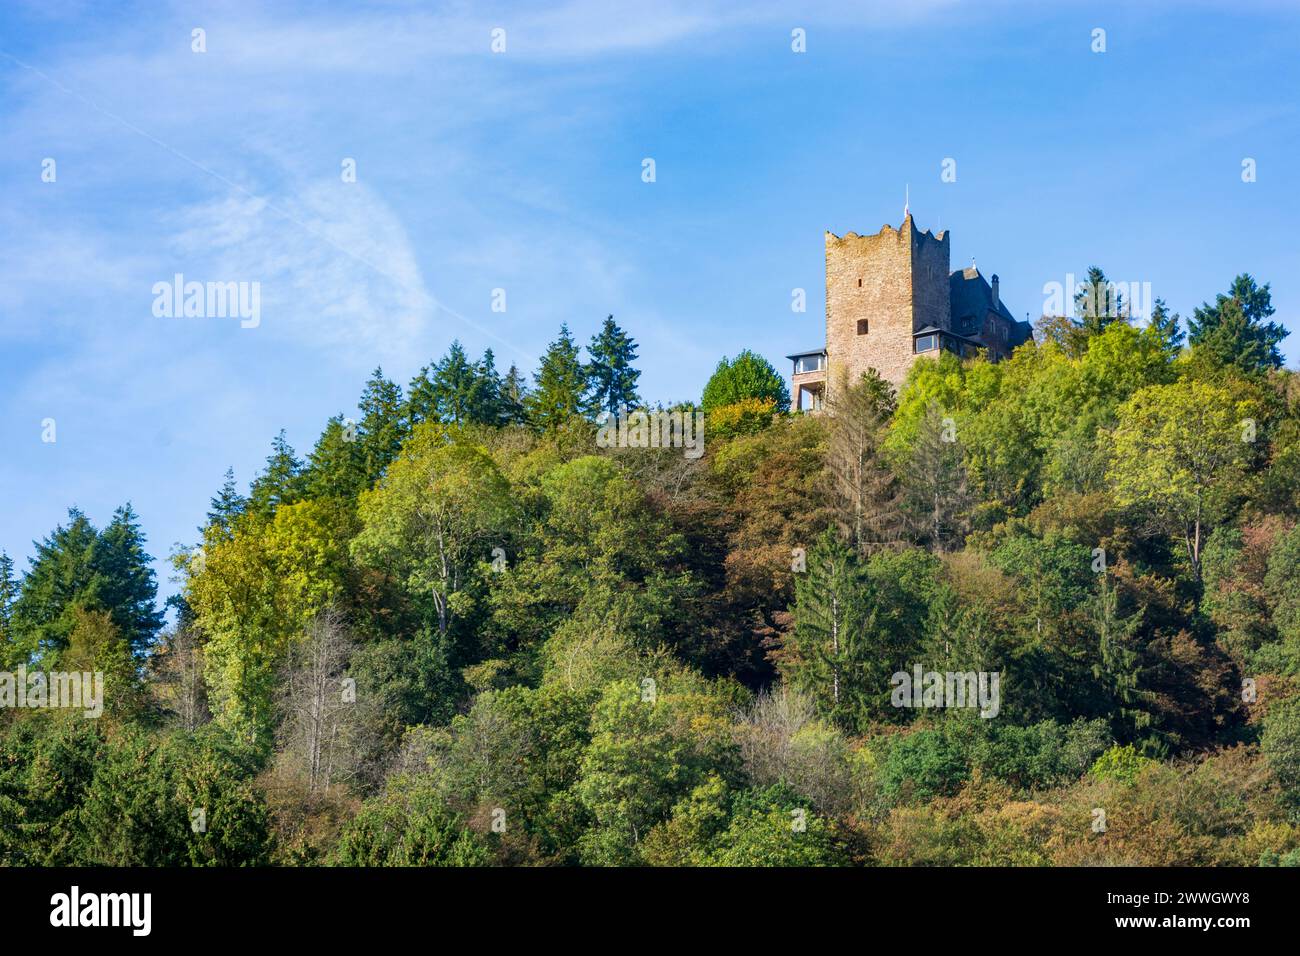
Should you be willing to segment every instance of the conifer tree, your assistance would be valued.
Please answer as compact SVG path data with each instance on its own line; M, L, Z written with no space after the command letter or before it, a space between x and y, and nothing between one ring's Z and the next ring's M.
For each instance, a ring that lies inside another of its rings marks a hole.
M101 535L78 509L69 509L69 524L58 526L52 534L36 545L36 552L13 607L10 625L15 636L14 651L23 660L39 654L58 653L66 648L79 610L106 611L131 653L139 656L152 644L164 617L156 608L156 580L136 514L128 503L117 510Z
M561 328L559 338L550 344L534 377L534 388L526 399L525 405L530 424L541 431L554 431L574 416L581 414L586 406L586 395L589 387L586 373L579 357L579 349L565 324Z
M329 497L347 498L357 496L367 485L367 477L356 425L345 421L340 414L330 419L309 456L304 478L306 494L312 498Z
M1140 688L1140 655L1134 644L1142 616L1142 612L1127 616L1120 616L1117 590L1109 583L1107 574L1102 572L1097 593L1086 606L1087 617L1098 639L1098 660L1092 671L1112 695L1115 729L1125 738L1132 740L1142 730L1151 725L1151 714L1141 706L1151 701L1151 694Z
M83 599L93 585L94 575L92 551L99 534L88 519L76 507L68 511L69 524L57 526L49 536L35 545L36 549L12 612L11 625L15 634L18 655L23 659L48 651L56 652L65 647L73 625L72 610Z
M877 630L875 606L865 566L833 530L826 530L806 553L806 571L795 575L795 628L786 648L790 652L787 670L793 684L811 694L822 714L852 727L883 697L887 697L887 683L882 679L867 679L868 649Z
M479 387L479 375L468 359L458 340L453 340L446 355L435 367L431 387L431 393L434 407L440 420L449 424L458 425L471 420Z
M413 429L416 425L428 421L437 421L439 416L433 394L432 368L427 365L422 367L409 384L407 401L403 411L409 428Z
M382 476L387 468L400 452L401 443L408 433L407 410L403 400L401 387L384 376L381 368L377 367L366 385L358 404L360 415L357 431L360 459L363 463L367 486Z
M198 529L202 532L209 528L216 528L224 537L228 537L233 531L233 524L247 507L248 501L238 490L235 480L233 467L229 467L225 473L223 484L217 495L211 498L205 527Z
M477 381L471 395L470 410L470 417L472 421L482 424L496 425L501 421L501 400L500 393L502 385L501 375L496 370L494 353L489 347L476 367Z
M251 483L248 508L264 516L270 516L280 504L293 504L302 497L302 465L282 428L273 441L271 454L267 457L265 469Z
M636 390L636 383L641 373L631 366L637 355L636 343L618 326L611 315L605 320L600 332L593 337L588 348L590 359L586 369L592 391L590 400L593 411L606 411L611 415L619 414L621 409L634 408L640 400Z
M903 490L902 505L906 519L919 540L938 553L954 550L962 544L967 527L972 498L969 492L963 454L953 419L944 416L937 403L931 401L919 425L916 439L899 470Z
M0 667L9 668L20 662L13 659L16 648L15 636L11 625L14 605L19 591L19 582L14 576L14 563L6 552L0 549Z
M1150 328L1160 345L1163 352L1171 359L1177 356L1181 350L1186 335L1180 327L1180 315L1170 312L1163 298L1156 298L1154 304L1150 321Z
M528 392L526 384L516 365L512 363L498 390L498 422L503 425L523 424L526 420L525 405Z
M894 408L893 388L871 369L854 385L844 379L832 393L830 427L826 463L832 509L841 534L862 555L870 554L884 544L896 540L899 534L900 514L897 482L884 457L882 447L885 429Z
M1188 323L1189 341L1192 346L1221 365L1234 366L1247 373L1280 368L1283 360L1278 346L1289 333L1284 327L1267 319L1275 313L1269 283L1259 286L1250 274L1241 274L1235 278L1227 294L1219 294L1214 304L1204 303L1196 309Z
M1085 288L1075 294L1075 309L1077 323L1087 337L1102 333L1109 325L1119 321L1127 321L1128 307L1100 267L1089 267Z
M129 502L115 511L111 521L100 534L91 549L92 585L88 590L87 606L106 611L121 638L136 657L141 656L152 645L163 622L163 615L156 607L157 586L150 555L145 551L146 540L137 516Z

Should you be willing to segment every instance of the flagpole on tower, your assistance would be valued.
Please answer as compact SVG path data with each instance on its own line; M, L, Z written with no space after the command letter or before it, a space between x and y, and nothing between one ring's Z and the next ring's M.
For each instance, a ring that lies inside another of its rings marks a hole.
M905 196L904 221L908 217L910 204L910 183L905 186Z

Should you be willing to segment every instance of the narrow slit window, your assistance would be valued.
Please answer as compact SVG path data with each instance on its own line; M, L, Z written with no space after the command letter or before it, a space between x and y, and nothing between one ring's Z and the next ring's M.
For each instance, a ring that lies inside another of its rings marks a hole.
M861 319L857 321L857 335L864 335L868 333L868 319Z

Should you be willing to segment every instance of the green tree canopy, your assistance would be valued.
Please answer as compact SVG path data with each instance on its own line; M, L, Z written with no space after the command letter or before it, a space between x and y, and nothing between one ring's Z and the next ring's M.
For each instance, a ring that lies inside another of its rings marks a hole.
M636 383L641 373L630 364L637 358L636 345L629 335L615 323L611 314L604 322L600 332L593 337L588 348L590 359L586 369L592 392L590 399L593 409L606 411L611 415L619 414L620 410L635 407L639 401L636 389Z
M561 328L559 338L550 344L534 377L534 387L524 400L529 421L537 430L554 432L576 415L581 415L587 406L587 395L590 385L586 369L580 361L578 347L565 324Z
M1258 285L1251 275L1243 273L1234 279L1228 292L1219 294L1213 304L1205 303L1196 308L1188 324L1190 344L1210 356L1221 365L1234 366L1245 372L1281 368L1282 362L1279 344L1290 333L1279 324L1268 320L1276 311L1272 303L1269 283Z
M733 404L746 399L769 399L775 402L776 409L782 413L790 410L790 397L788 387L784 379L766 359L749 350L744 350L737 355L734 360L723 357L703 390L701 405L706 414L719 407Z

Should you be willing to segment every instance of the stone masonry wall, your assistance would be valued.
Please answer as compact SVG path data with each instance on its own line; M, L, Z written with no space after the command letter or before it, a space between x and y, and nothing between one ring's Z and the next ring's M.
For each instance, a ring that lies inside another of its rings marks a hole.
M937 237L917 232L909 215L898 230L887 224L875 235L861 236L849 231L842 239L828 232L825 236L826 276L826 338L828 357L828 383L832 392L845 374L853 381L870 366L898 388L913 361L912 332L928 323L944 329L949 325L948 236L942 233ZM858 321L867 320L867 334L858 334Z

